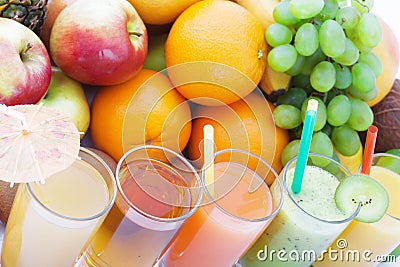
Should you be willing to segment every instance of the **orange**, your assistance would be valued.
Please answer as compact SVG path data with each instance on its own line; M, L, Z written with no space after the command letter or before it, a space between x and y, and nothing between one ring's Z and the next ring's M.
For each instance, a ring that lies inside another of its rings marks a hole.
M264 35L264 29L262 25L252 13L238 4L228 1L218 1L206 0L194 4L185 10L176 20L172 26L165 45L166 66L171 80L181 94L185 97L197 103L205 105L214 105L229 104L239 100L252 92L261 79L266 65L267 47ZM179 66L179 68L170 68Z
M379 45L373 48L372 52L376 54L381 61L382 65L382 73L376 78L377 96L372 100L367 102L368 106L373 106L380 102L389 92L394 84L399 66L399 46L398 41L395 35L391 29L383 19L378 17L379 19L382 30L382 39Z
M144 0L127 0L132 4L139 14L142 20L147 24L154 24L158 25L163 24L167 24L172 22L187 8L194 3L200 1L198 0Z
M117 161L120 159L124 152L133 147L140 145L147 144L160 145L179 152L183 149L188 141L191 130L191 113L189 105L183 97L176 91L167 77L161 73L150 70L143 69L133 78L122 84L104 87L100 88L93 100L91 107L91 116L90 133L94 146L103 151L111 156Z
M188 155L198 167L202 165L203 137L203 126L210 123L214 128L214 133L215 151L230 148L234 148L249 151L261 157L275 169L279 173L282 168L280 159L282 151L289 141L289 136L287 131L275 126L272 115L273 105L266 100L262 95L257 92L253 92L244 99L229 105L212 107L208 106L198 106L194 111L193 117L192 132L187 148ZM271 180L266 181L271 183Z

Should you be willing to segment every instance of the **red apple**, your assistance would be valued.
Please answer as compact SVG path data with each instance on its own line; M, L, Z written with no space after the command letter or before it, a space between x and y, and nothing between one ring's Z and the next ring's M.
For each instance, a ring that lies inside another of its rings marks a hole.
M40 36L43 42L48 49L50 48L49 42L50 38L50 34L55 20L59 13L67 6L77 1L78 0L50 0L47 2L46 9L46 15L43 23L42 30Z
M19 23L13 20L4 18L0 18L0 103L8 105L27 104L33 104L39 101L46 93L51 79L51 66L49 56L45 47L37 35L31 30Z
M54 61L67 75L80 82L93 85L110 85L122 83L133 77L143 66L147 53L147 44L148 40L146 27L136 11L130 3L125 0L116 0L112 1L104 0L90 1L78 0L63 9L56 18L50 36L50 53Z

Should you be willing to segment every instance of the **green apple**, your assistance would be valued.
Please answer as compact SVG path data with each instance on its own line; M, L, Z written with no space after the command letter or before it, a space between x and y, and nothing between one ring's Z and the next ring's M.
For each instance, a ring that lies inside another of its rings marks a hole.
M145 62L143 68L147 69L151 69L157 71L161 71L165 69L166 67L165 59L164 46L168 35L169 34L165 33L164 34L154 35L149 36L148 46L148 50Z
M86 133L90 122L90 109L82 84L65 75L58 67L52 67L52 72L50 84L47 93L39 102L48 107L52 107L62 112L70 114L72 121L80 132ZM82 133L81 138L85 135Z

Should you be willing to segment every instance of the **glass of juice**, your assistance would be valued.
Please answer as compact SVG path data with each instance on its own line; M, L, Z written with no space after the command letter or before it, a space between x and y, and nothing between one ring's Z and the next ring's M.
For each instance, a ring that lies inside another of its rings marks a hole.
M36 183L20 184L13 204L5 232L1 262L2 267L60 266L71 267L79 257L80 252L96 231L114 202L116 195L116 183L113 173L107 165L99 156L87 149L81 147L78 159L66 169L57 173L46 179L44 184Z
M181 155L166 148L148 145L134 148L125 153L118 163L116 174L118 191L115 203L105 220L76 266L111 266L115 267L126 266L152 266L161 252L170 241L185 220L193 214L201 202L201 194L200 177L192 165Z
M320 261L315 263L314 266L349 266L358 266L362 267L377 266L382 261L394 261L395 255L392 260L384 258L387 255L400 244L400 157L390 154L379 153L374 154L370 172L370 176L377 180L387 191L389 195L389 206L386 214L378 222L372 223L365 223L354 220L332 244L329 249L332 256L327 255Z
M297 157L292 158L285 166L281 174L284 187L284 201L281 210L266 230L242 259L239 263L244 267L271 266L275 267L284 266L301 266L308 267L330 244L344 229L357 214L345 214L336 207L334 196L335 190L340 180L351 174L346 168L331 158L316 154L310 153L304 172L301 190L298 194L294 194L291 189Z
M204 192L203 203L195 213L183 225L161 258L157 266L180 267L210 267L233 266L266 228L282 206L282 188L277 174L273 168L261 158L246 151L234 149L227 149L215 152L214 165L214 179L211 183L206 181L205 168L203 168L202 177ZM273 190L265 181L266 177L271 178L271 173L277 185Z

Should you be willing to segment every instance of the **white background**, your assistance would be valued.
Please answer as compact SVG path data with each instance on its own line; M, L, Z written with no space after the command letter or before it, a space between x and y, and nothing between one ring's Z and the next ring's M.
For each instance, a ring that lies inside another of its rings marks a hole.
M394 33L396 36L399 43L400 39L400 1L398 0L375 0L374 5L372 9L372 12L376 14L380 17L387 23ZM399 69L396 77L400 79L400 69ZM399 46L399 51L400 49L400 44Z

